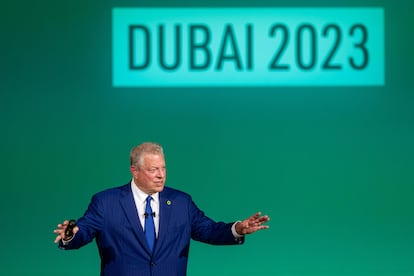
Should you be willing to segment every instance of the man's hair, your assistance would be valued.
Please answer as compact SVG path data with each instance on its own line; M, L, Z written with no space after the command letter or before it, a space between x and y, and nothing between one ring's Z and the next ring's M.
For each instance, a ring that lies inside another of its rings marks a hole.
M139 169L142 164L142 158L144 154L151 154L164 155L162 146L156 143L152 142L145 142L133 148L130 153L130 164L131 166L135 166Z

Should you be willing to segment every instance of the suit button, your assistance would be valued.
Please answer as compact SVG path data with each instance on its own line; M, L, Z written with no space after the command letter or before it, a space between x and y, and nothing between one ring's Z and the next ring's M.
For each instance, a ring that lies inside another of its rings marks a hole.
M156 265L155 264L155 263L151 261L150 264L152 266Z

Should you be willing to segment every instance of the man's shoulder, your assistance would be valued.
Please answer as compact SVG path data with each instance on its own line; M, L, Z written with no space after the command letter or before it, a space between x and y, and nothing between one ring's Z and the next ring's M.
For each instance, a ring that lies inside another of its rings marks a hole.
M96 193L94 196L96 198L111 198L115 197L124 196L130 193L132 194L131 185L130 181L129 183L120 186L114 187L109 188ZM191 195L183 191L171 187L165 186L163 190L160 194L161 197L165 197L178 199L179 198L185 200L192 200Z
M191 200L191 196L187 193L177 189L166 186L165 186L163 191L160 193L162 197L163 196L167 196L171 197L180 198Z
M94 197L103 198L115 196L118 196L125 193L129 191L131 191L130 184L130 182L128 183L120 186L108 188L98 192L94 195Z

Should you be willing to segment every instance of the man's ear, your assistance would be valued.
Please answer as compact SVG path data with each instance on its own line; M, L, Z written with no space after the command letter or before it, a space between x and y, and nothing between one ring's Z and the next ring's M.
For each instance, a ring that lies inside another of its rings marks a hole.
M137 172L138 168L137 170L136 166L132 165L130 167L130 171L133 177L136 177Z

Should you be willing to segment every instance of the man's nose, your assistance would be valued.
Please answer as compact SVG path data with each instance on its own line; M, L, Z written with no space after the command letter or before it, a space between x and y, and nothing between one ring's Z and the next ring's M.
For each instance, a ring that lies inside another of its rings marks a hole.
M165 171L161 169L160 169L158 170L157 171L157 177L161 178L165 177Z

